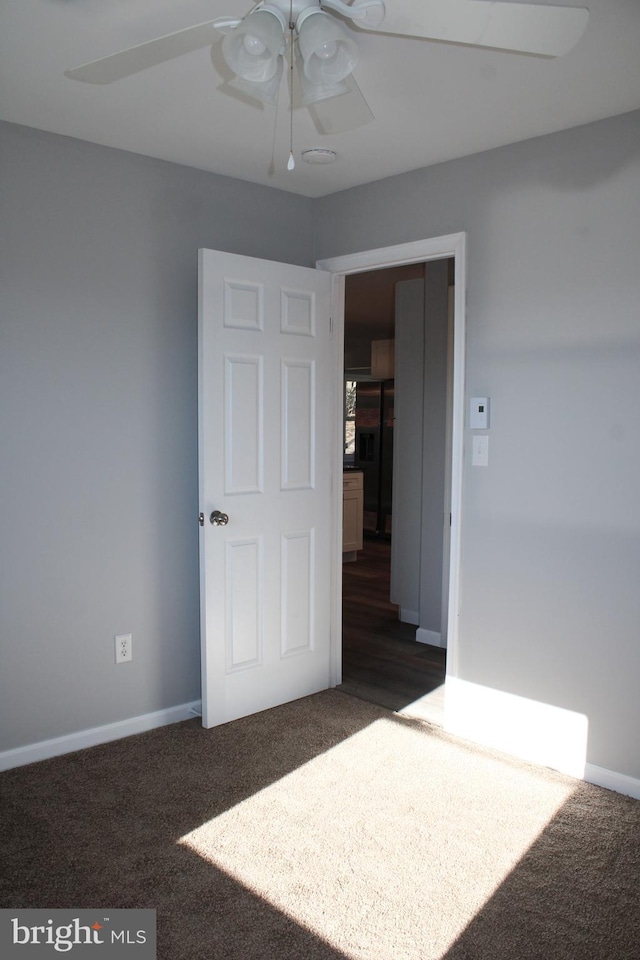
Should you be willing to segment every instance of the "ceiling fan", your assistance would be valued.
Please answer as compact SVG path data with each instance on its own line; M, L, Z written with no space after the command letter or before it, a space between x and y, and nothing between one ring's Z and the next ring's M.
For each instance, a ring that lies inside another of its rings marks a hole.
M287 55L291 72L292 106L308 106L319 133L339 133L356 127L374 118L352 74L359 57L354 29L457 44L491 48L546 57L557 57L569 51L583 34L589 14L587 8L520 2L494 2L490 0L318 0L261 0L242 18L220 18L172 33L66 71L67 78L99 84L108 84L200 48L216 44L222 33L221 54L235 77L222 86L262 102L276 102ZM296 66L297 84L292 82Z

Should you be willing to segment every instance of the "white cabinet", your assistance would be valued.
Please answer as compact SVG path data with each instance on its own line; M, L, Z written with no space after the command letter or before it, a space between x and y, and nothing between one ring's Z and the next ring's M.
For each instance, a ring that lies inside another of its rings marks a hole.
M359 471L351 471L343 475L343 561L357 560L357 550L363 549L363 474Z

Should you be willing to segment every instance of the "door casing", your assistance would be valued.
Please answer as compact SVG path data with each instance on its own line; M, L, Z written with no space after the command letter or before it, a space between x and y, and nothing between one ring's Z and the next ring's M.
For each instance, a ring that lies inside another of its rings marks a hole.
M335 409L342 411L345 279L346 275L432 260L453 258L455 271L453 354L453 402L451 432L451 523L446 677L456 677L458 673L458 624L459 618L464 426L466 328L466 234L462 232L317 261L316 268L333 273L332 294L332 322L335 365ZM336 421L334 443L332 539L331 606L331 686L342 682L342 574L341 564L342 526L342 424Z

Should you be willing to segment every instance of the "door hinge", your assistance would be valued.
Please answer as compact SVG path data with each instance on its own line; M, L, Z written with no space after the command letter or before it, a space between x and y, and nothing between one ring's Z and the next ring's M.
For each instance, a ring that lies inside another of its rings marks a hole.
M451 528L452 522L452 515L450 512L449 517L449 524Z

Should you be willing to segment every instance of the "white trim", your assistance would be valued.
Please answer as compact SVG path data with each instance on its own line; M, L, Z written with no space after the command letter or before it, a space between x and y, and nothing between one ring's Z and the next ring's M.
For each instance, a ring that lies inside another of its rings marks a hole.
M344 445L343 430L344 392L344 324L345 276L335 272L332 277L331 304L331 329L334 369L333 417L334 429L332 460L332 490L331 577L330 644L330 661L329 686L338 686L342 681L342 623L341 618L342 602L343 486L343 465Z
M619 773L588 763L586 765L584 779L588 782L631 797L640 801L640 780L624 774Z
M89 729L65 736L40 742L0 753L0 772L14 768L116 740L189 719L201 715L201 701L198 700L161 711ZM620 773L587 763L583 779L587 782L640 800L640 780Z
M455 261L454 310L454 349L451 484L451 521L449 600L447 632L447 681L458 674L458 637L462 512L462 476L464 431L466 327L466 233L456 233L317 261L316 267L341 276L343 285L345 275L406 264L453 257ZM337 526L337 518L341 516L342 443L336 445L335 476L340 478L339 506L334 505L334 520L332 560L334 567L332 574L334 585L331 618L332 656L331 684L338 684L341 679L341 526ZM344 286L335 285L333 299L333 332L336 354L336 364L341 364L337 385L342 390L344 342Z
M451 499L452 439L454 348L454 316L455 284L448 287L447 308L447 355L446 378L446 404L445 427L446 446L445 457L445 493L443 517L443 556L442 561L443 569L441 603L441 616L440 629L442 638L441 643L443 649L447 647L447 635L449 616L448 602L449 596L450 549L451 527Z
M317 261L316 268L334 273L349 274L435 259L440 259L460 254L460 244L464 245L465 233L458 233L400 244Z
M443 646L441 633L433 631L420 627L416 631L415 639L417 642L434 646L439 647Z
M91 728L64 736L5 751L0 754L0 771L3 771L105 743L199 716L202 702L198 700L166 709L97 727Z

